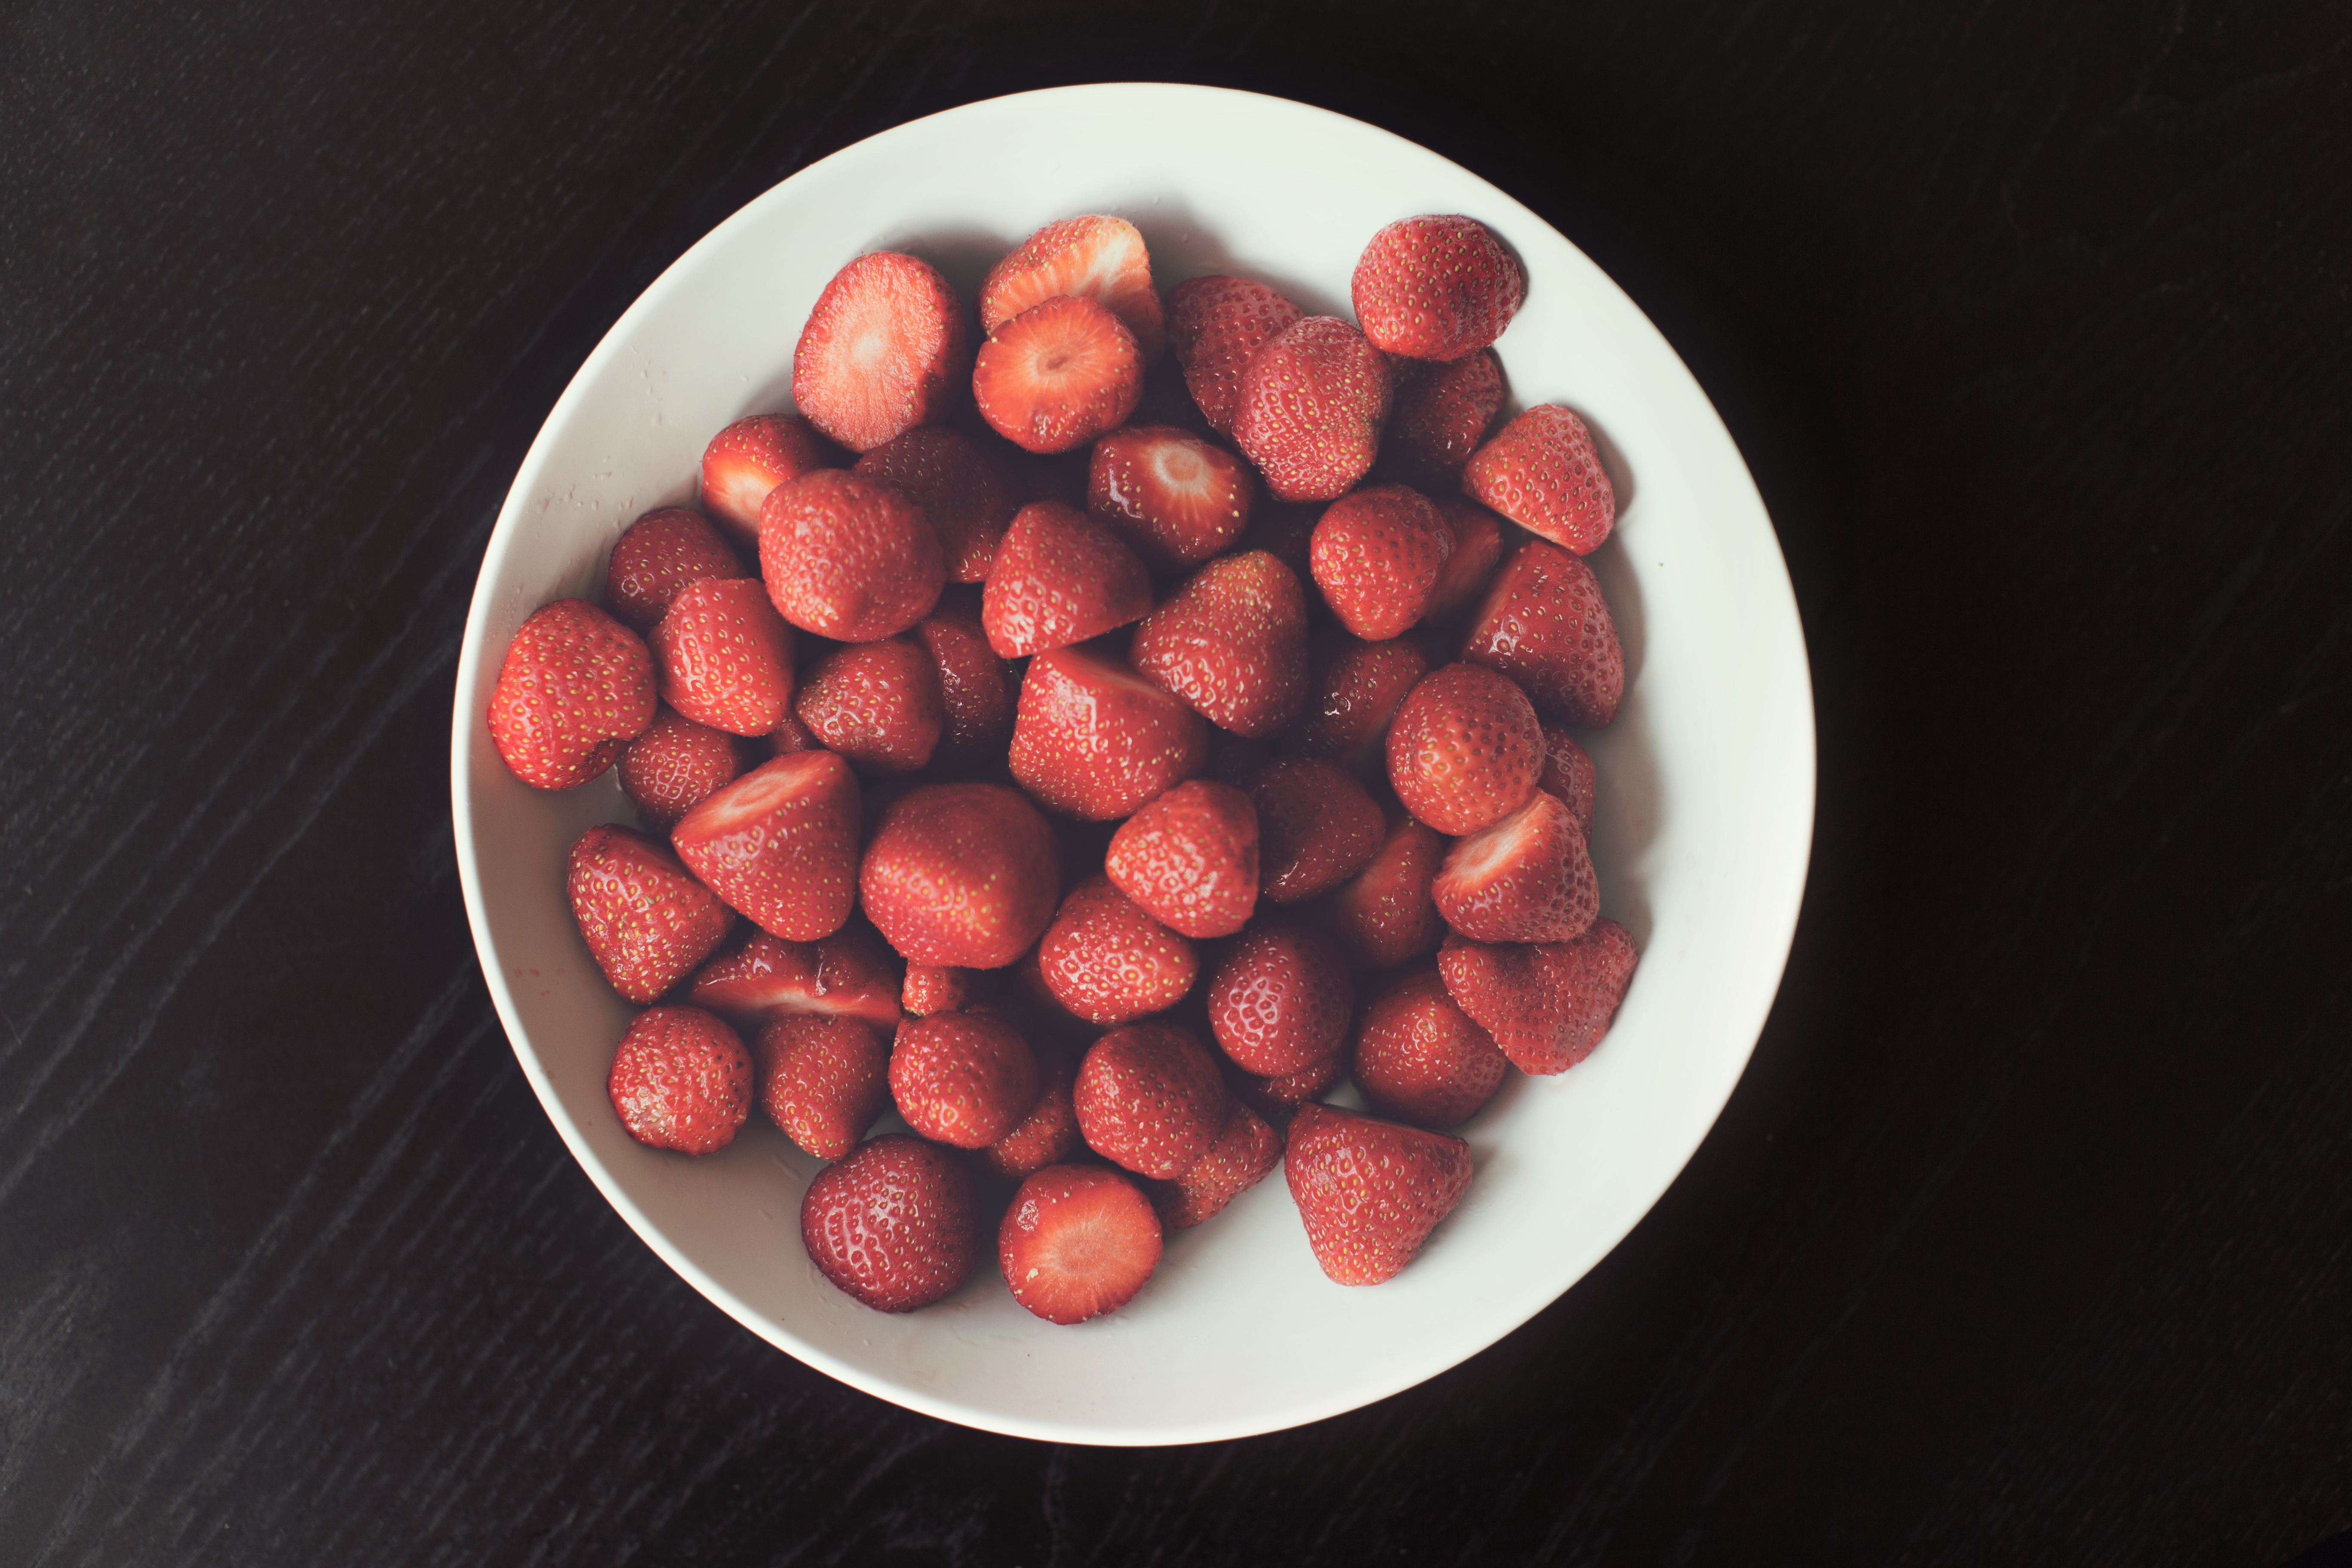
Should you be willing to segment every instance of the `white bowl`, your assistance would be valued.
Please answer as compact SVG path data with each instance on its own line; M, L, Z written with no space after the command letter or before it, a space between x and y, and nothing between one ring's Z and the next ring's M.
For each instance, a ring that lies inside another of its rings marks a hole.
M1780 979L1807 868L1815 778L1811 691L1799 618L1771 526L1736 447L1703 393L1660 333L1596 266L1523 205L1444 159L1378 129L1294 102L1231 91L1157 84L1066 88L981 102L893 129L802 170L724 222L655 281L587 358L530 449L492 534L473 601L457 682L451 783L464 898L490 991L525 1073L566 1143L618 1213L689 1283L758 1336L866 1393L950 1421L1033 1438L1137 1446L1232 1438L1357 1408L1438 1373L1517 1327L1585 1274L1648 1211L1697 1147L1742 1072ZM484 715L506 643L532 608L564 595L593 595L617 533L648 508L689 500L704 443L741 415L788 406L793 345L818 291L845 261L878 247L930 258L969 295L992 260L1046 221L1086 211L1126 215L1146 235L1160 287L1211 271L1266 279L1312 312L1346 314L1352 264L1378 226L1412 213L1469 213L1498 230L1528 265L1528 302L1498 345L1516 405L1558 400L1583 411L1602 438L1622 500L1616 535L1592 557L1627 645L1630 690L1617 722L1591 744L1601 779L1594 842L1604 910L1633 930L1643 958L1613 1029L1591 1058L1557 1079L1513 1079L1466 1131L1477 1169L1469 1194L1401 1276L1374 1289L1340 1288L1318 1272L1279 1171L1208 1224L1173 1237L1157 1276L1128 1308L1080 1327L1050 1326L1016 1306L988 1259L952 1300L909 1316L872 1312L824 1282L803 1254L796 1217L814 1162L756 1116L729 1150L698 1161L640 1147L620 1129L604 1083L630 1010L601 979L573 926L562 887L567 847L592 823L632 817L612 777L562 795L532 791L509 775L488 742Z

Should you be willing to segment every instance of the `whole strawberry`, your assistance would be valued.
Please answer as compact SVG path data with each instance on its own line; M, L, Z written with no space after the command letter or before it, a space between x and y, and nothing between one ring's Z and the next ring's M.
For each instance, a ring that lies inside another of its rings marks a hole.
M1334 763L1318 757L1279 758L1264 771L1251 793L1261 834L1260 858L1263 895L1269 903L1300 903L1332 890L1361 870L1381 847L1385 834L1382 813L1356 778Z
M486 718L495 746L509 769L526 784L543 789L569 789L596 778L617 761L627 742L645 731L655 717L656 690L654 659L641 638L603 610L584 600L564 598L533 612L510 640Z
M938 270L914 256L877 251L852 260L826 285L803 330L793 358L793 397L797 408L818 431L856 452L866 452L919 426L936 423L951 408L971 356L963 307Z
M850 1016L802 1014L782 1017L761 1029L755 1046L761 1109L798 1146L821 1159L838 1159L848 1154L890 1101L887 1076L890 1050L871 1025Z
M748 748L740 738L686 719L667 709L658 710L652 726L627 745L619 763L621 787L648 825L667 834L689 808L743 772Z
M1454 546L1452 530L1436 507L1418 491L1403 485L1375 485L1360 489L1334 502L1317 523L1310 542L1310 571L1315 582L1343 626L1360 639L1378 641L1397 637L1422 618Z
M1483 348L1453 363L1432 364L1405 360L1397 368L1392 414L1382 437L1380 468L1402 481L1434 495L1455 489L1463 468L1483 440L1505 398L1505 384L1499 362L1492 350Z
M1208 562L1142 622L1129 651L1135 668L1222 728L1247 737L1265 738L1280 732L1296 721L1306 704L1308 677L1305 594L1294 574L1268 552L1250 552Z
M835 647L813 665L793 705L795 715L824 746L843 755L862 772L871 775L903 774L919 770L929 762L943 732L945 716L936 665L925 647L909 637L900 637Z
M963 432L941 426L923 426L910 430L861 455L851 471L890 486L918 504L940 538L950 583L977 583L985 580L998 544L1021 503L1013 476L996 453Z
M712 579L693 583L679 593L648 640L660 668L660 697L681 715L696 722L745 737L772 733L790 709L793 684L793 635L756 579Z
M1110 881L1160 923L1185 936L1198 939L1227 936L1241 931L1255 908L1259 890L1259 830L1255 808L1245 792L1223 784L1197 778L1169 790L1120 825L1106 853L1105 870Z
M1444 837L1407 814L1398 813L1379 851L1359 874L1334 892L1323 907L1328 928L1356 963L1367 968L1389 969L1436 948L1447 931L1432 897L1433 882L1449 844Z
M1356 328L1334 317L1306 317L1266 342L1248 363L1232 430L1234 441L1261 471L1273 496L1285 501L1329 500L1348 492L1372 465L1391 404L1391 374L1386 361Z
M1372 1113L1432 1130L1453 1127L1469 1120L1494 1097L1510 1066L1489 1035L1454 1003L1435 966L1425 962L1384 989L1366 1008L1351 1053L1351 1072Z
M1255 923L1228 947L1213 970L1206 994L1212 1030L1226 1055L1244 1071L1265 1079L1290 1075L1337 1056L1342 1047L1354 1001L1354 984L1343 955L1319 930L1287 917Z
M1070 891L1039 944L1041 973L1056 1000L1076 1016L1096 1025L1118 1026L1171 1007L1191 989L1200 966L1192 943L1156 920L1105 878L1098 876L1081 882Z
M710 1153L729 1144L747 1117L752 1096L752 1063L738 1035L719 1018L691 1006L654 1007L637 1016L623 1037L608 1075L608 1097L625 1129L641 1143L692 1155Z
M1184 1229L1205 1222L1272 1172L1281 1161L1284 1135L1244 1103L1234 1102L1225 1125L1207 1152L1174 1180L1151 1183L1151 1197L1167 1230Z
M675 506L657 509L636 519L615 542L608 561L604 594L606 609L641 636L654 629L679 593L691 584L709 578L742 578L751 575L716 529L693 509Z
M1024 657L1090 639L1144 616L1152 608L1149 571L1134 552L1097 521L1075 509L1048 501L1025 506L1013 521L999 548L983 591L982 620L991 647L1003 658Z
M1200 771L1206 754L1208 724L1184 701L1129 668L1079 647L1061 647L1032 658L1021 687L1008 763L1024 789L1055 812L1086 821L1110 821L1125 816Z
M1297 734L1298 748L1309 755L1328 758L1353 771L1384 765L1383 740L1398 706L1429 670L1427 656L1415 641L1402 638L1370 642L1348 636L1321 650L1315 660L1318 669L1307 714Z
M1449 626L1460 622L1481 600L1505 552L1506 542L1501 520L1488 510L1459 495L1441 494L1433 498L1454 533L1454 545L1424 610L1422 624L1431 626Z
M843 455L796 415L778 412L751 416L724 427L705 450L699 470L699 495L702 505L736 547L756 555L760 514L765 500L776 486L816 468L833 465Z
M568 858L566 890L583 937L601 970L627 1001L648 1004L691 973L723 941L733 920L730 911L664 845L627 827L607 824L591 827L575 843Z
M1559 1074L1588 1056L1604 1035L1630 984L1637 956L1630 933L1614 921L1596 919L1580 938L1566 943L1486 944L1450 936L1437 959L1449 993L1467 1015L1492 1034L1498 1047L1520 1070L1538 1075Z
M1155 1179L1174 1179L1207 1152L1225 1124L1230 1101L1212 1055L1181 1027L1146 1021L1128 1026L1103 1037L1085 1054L1073 1096L1080 1128L1087 1145L1121 1167Z
M1051 828L1019 791L992 783L919 785L889 804L879 814L857 878L866 914L895 949L914 963L992 970L1013 963L1042 935L1055 909L1060 887Z
M935 759L949 769L973 768L1003 758L1013 731L1015 689L1008 665L990 647L976 606L969 611L944 600L933 615L918 624L911 634L931 657L940 689L944 721Z
M1532 541L1509 560L1497 574L1475 616L1461 654L1465 662L1499 671L1518 684L1545 720L1593 728L1605 727L1614 720L1625 686L1624 658L1614 623L1595 575L1586 563L1552 544Z
M974 1155L981 1167L1002 1178L1016 1182L1043 1168L1067 1160L1079 1150L1082 1142L1076 1117L1073 1091L1076 1064L1074 1056L1061 1046L1034 1033L1029 1035L1043 1086L1034 1106L1008 1133ZM981 1004L973 1010L1011 1022L1012 1013L1002 1002Z
M1590 837L1597 797L1597 772L1592 759L1570 733L1557 725L1546 724L1543 731L1547 756L1538 787L1559 797L1570 809L1579 826Z
M1540 405L1521 414L1475 451L1461 474L1464 493L1547 540L1581 555L1589 554L1609 537L1615 516L1615 496L1589 427L1574 412L1557 405Z
M844 760L826 751L812 751L778 757L715 792L691 809L672 832L672 842L684 863L723 900L770 932L791 942L815 942L838 931L855 906L861 803L854 776Z
M923 1137L965 1149L984 1149L1010 1132L1035 1104L1041 1089L1037 1060L1020 1034L1002 1020L978 1014L945 1013L902 1021L889 1057L887 1074L892 1097L907 1123Z
M1486 827L1517 809L1536 789L1544 753L1540 722L1526 694L1507 677L1478 665L1454 664L1432 672L1409 693L1391 721L1386 744L1390 781L1406 809L1441 833L1459 836Z
M1343 1285L1373 1285L1391 1278L1410 1261L1430 1234L1466 1193L1473 1173L1470 1147L1460 1139L1311 1103L1301 1108L1288 1128L1285 1173L1318 1261L1328 1278Z
M1402 219L1378 230L1360 256L1351 281L1352 304L1367 337L1383 352L1424 360L1452 361L1477 352L1499 337L1526 298L1527 278L1524 267L1494 233L1477 220L1460 215L1430 215Z
M777 612L794 626L817 635L852 642L877 640L904 631L930 613L946 581L946 563L939 535L917 504L884 483L836 469L817 469L777 487L762 508L760 551L761 574Z
M909 1135L894 1133L869 1140L817 1174L807 1189L801 1213L802 1236L810 1258L831 1283L871 1308L892 1312L911 1311L943 1299L962 1286L979 1252L982 1237L971 1173L962 1155Z
M1195 278L1177 286L1168 298L1168 334L1171 350L1182 367L1186 386L1210 426L1221 435L1231 435L1247 365L1264 344L1302 318L1302 310L1273 288L1254 279L1225 276Z

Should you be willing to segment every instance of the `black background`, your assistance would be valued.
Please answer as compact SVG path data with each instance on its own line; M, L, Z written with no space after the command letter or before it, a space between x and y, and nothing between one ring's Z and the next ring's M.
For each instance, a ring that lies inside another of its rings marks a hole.
M53 1563L2274 1563L2352 1524L2352 10L2338 5L1757 4L884 5L8 1L0 24L0 1562ZM535 1105L489 1009L458 901L445 780L455 653L488 525L532 435L582 358L643 287L716 221L803 163L913 115L1033 86L1136 78L1206 81L1299 97L1420 140L1526 200L1616 276L1692 365L1751 463L1789 558L1814 665L1822 767L1816 851L1788 978L1744 1082L1682 1180L1601 1268L1503 1343L1422 1388L1307 1429L1189 1450L1058 1449L954 1428L854 1394L754 1341L677 1280L600 1200Z

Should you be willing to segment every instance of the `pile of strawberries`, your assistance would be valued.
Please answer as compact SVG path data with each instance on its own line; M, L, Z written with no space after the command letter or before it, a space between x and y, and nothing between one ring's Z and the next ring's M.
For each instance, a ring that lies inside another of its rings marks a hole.
M824 290L796 346L793 414L756 415L720 431L701 460L699 502L641 517L614 547L602 605L567 598L532 615L509 646L487 720L501 757L532 786L573 788L614 767L650 832L604 824L571 850L568 892L588 949L637 1015L611 1067L612 1104L638 1140L692 1154L726 1145L754 1104L825 1167L805 1194L803 1243L829 1279L871 1307L908 1311L957 1289L981 1250L992 1194L1003 1277L1031 1312L1073 1323L1122 1305L1149 1279L1167 1231L1202 1223L1281 1163L1317 1259L1335 1281L1374 1284L1402 1269L1472 1180L1469 1146L1448 1133L1485 1106L1509 1070L1559 1074L1595 1047L1635 963L1628 933L1604 918L1588 848L1595 770L1573 731L1613 720L1625 677L1615 626L1585 556L1609 536L1615 500L1588 428L1569 408L1541 405L1494 428L1506 392L1494 343L1525 298L1525 269L1491 230L1466 216L1407 217L1373 236L1352 278L1356 322L1309 315L1261 281L1206 276L1159 293L1141 236L1124 219L1089 215L1051 224L999 262L980 291L977 353L964 302L926 261L886 251L851 261ZM1373 1115L1318 1102L1348 1073ZM888 1108L912 1131L866 1137Z

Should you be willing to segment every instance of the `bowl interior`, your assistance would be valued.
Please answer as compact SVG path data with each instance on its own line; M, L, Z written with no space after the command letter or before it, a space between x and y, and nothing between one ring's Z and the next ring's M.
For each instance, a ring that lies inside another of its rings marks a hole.
M1694 380L1645 317L1584 256L1516 201L1436 155L1372 127L1281 100L1191 87L1109 84L995 99L898 127L805 169L736 214L662 275L596 348L556 407L520 469L488 549L465 637L453 722L453 799L465 897L488 981L521 1065L559 1131L615 1209L697 1289L780 1349L876 1395L968 1425L1040 1438L1144 1445L1234 1436L1291 1426L1368 1403L1450 1367L1521 1323L1582 1276L1646 1212L1696 1149L1744 1067L1780 979L1801 895L1811 826L1814 737L1802 637L1772 529L1733 443ZM817 1165L757 1116L730 1150L699 1161L643 1149L618 1127L603 1080L631 1010L602 982L574 928L562 890L564 854L588 825L632 816L612 777L567 794L532 792L505 772L481 722L504 647L525 616L550 598L593 593L612 542L643 510L691 498L698 458L709 436L742 414L788 406L792 349L811 304L842 263L876 247L922 254L969 292L993 259L1044 222L1088 210L1125 215L1145 233L1161 288L1204 272L1239 272L1272 281L1312 312L1345 314L1353 261L1375 228L1414 212L1466 212L1498 230L1528 265L1528 300L1499 344L1514 406L1555 400L1581 410L1600 436L1622 499L1617 534L1592 557L1627 645L1630 692L1617 724L1591 739L1601 781L1593 845L1605 911L1632 928L1643 956L1614 1028L1591 1058L1555 1079L1514 1079L1466 1131L1477 1168L1469 1195L1401 1277L1376 1289L1343 1289L1319 1274L1278 1172L1209 1224L1176 1236L1146 1291L1110 1318L1066 1329L1028 1316L987 1266L950 1302L905 1317L870 1312L830 1287L807 1261L796 1234L800 1195Z

